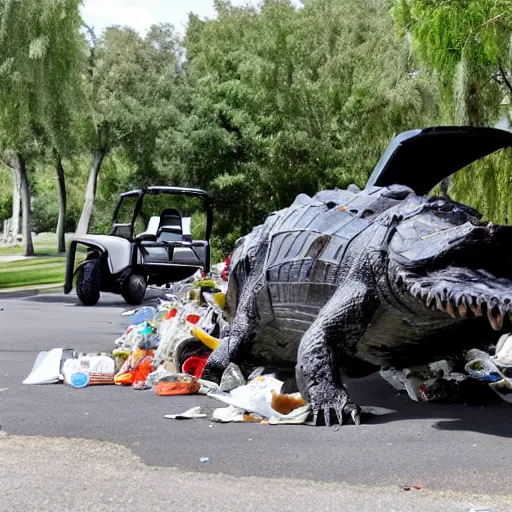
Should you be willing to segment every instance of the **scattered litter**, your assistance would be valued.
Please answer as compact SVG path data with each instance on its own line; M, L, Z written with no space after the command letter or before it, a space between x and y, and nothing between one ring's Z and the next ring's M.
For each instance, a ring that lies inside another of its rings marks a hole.
M132 324L141 324L146 321L154 317L155 312L155 308L148 307L144 307L122 313L123 316L128 316Z
M72 356L72 350L65 350L61 348L55 348L48 351L44 351L39 353L32 369L28 377L23 382L23 384L51 384L61 382L63 379L61 372L61 368L65 359Z
M473 508L468 511L470 512L491 512L493 511L489 508Z
M0 388L0 392L6 391L9 389L7 388Z
M197 380L201 386L198 392L200 394L207 395L211 392L215 392L220 390L218 389L220 389L218 384L213 382L201 379Z
M75 371L77 372L75 372L71 374L69 383L72 387L80 389L81 388L87 387L89 384L89 374L86 372Z
M219 392L212 392L207 395L235 407L228 411L216 409L217 417L222 414L225 421L256 421L256 418L240 418L240 410L252 413L272 424L298 424L305 423L309 414L310 408L302 399L299 393L291 395L280 395L283 382L270 375L262 375L251 381L246 385L234 389L229 393ZM290 412L285 415L272 407L273 402L277 407Z
M157 395L162 396L169 396L193 394L198 392L201 386L198 381L194 376L182 373L178 373L174 374L170 374L163 377L159 380L154 389Z
M415 485L410 485L412 486L407 486L403 487L404 492L405 491L409 491L413 489L416 490L421 490L422 488L421 486Z
M201 463L205 463L209 461L209 458L207 457L200 457L200 459L199 459Z
M92 355L90 356L85 355L68 359L63 363L62 371L64 382L71 385L76 388L81 388L92 385L114 384L115 366L115 361L111 357L104 355Z
M239 367L235 363L230 363L225 370L222 376L220 384L220 391L225 392L229 392L237 388L246 384L245 379Z
M203 418L207 416L206 414L202 413L201 412L201 408L200 406L196 406L182 413L176 414L164 415L164 418L171 419L184 419Z
M254 369L249 376L247 380L250 381L263 374L265 370L265 368L260 366Z
M187 359L184 363L182 367L182 371L189 374L193 375L197 378L200 378L206 365L208 359L208 355L203 355L201 356L192 356Z
M224 423L232 422L239 423L257 423L261 422L264 418L254 413L248 413L243 409L233 406L228 407L220 408L215 409L212 416L212 420L217 422Z
M188 279L161 288L161 297L153 300L150 305L124 312L125 330L114 342L114 348L110 353L82 354L70 349L55 348L39 354L29 375L23 382L27 384L47 384L63 382L77 388L103 384L117 384L140 390L152 389L159 396L201 394L223 403L222 407L212 408L211 422L247 422L273 425L284 424L305 424L310 414L310 407L299 393L288 394L282 393L283 383L262 366L255 368L241 368L233 363L228 364L219 384L201 378L210 353L215 350L228 331L229 325L224 309L226 301L228 259L216 267L218 275L206 276L199 271ZM495 347L490 348L491 354L475 349L468 352L464 366L450 360L442 360L426 365L408 368L383 368L380 375L398 391L406 391L413 400L421 402L443 399L451 401L464 394L466 384L479 380L490 386L503 400L512 403L512 334L504 334ZM168 419L190 419L208 417L199 405L181 413L164 415ZM394 410L364 405L361 409L362 414L378 416L395 413ZM421 486L405 486L404 490L421 489Z
M475 379L488 383L489 387L501 398L508 403L512 403L512 365L508 363L512 348L511 335L508 334L501 337L496 347L496 356L491 356L485 352L475 349L471 350L466 354L467 362L465 369L469 375Z
M153 359L153 351L141 349L135 346L115 377L115 384L120 385L131 385L142 382L145 382L150 373L154 372Z

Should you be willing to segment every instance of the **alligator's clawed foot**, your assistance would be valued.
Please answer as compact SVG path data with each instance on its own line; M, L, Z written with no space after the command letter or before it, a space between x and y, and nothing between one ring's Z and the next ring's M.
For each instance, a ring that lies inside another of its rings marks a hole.
M308 425L318 426L322 424L322 417L325 425L329 427L337 424L341 426L350 422L355 425L359 425L361 421L361 412L360 407L349 399L346 390L332 390L332 395L328 397L326 392L322 393L324 400L316 400L312 397L310 403L312 411L312 418Z
M221 343L210 355L202 375L202 379L211 381L220 384L222 376L229 363L233 360L236 348L236 340L227 337L221 340Z

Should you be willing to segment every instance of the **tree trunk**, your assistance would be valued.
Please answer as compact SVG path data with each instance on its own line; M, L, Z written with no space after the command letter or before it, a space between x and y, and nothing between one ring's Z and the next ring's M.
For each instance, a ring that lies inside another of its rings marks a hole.
M85 194L84 204L81 216L76 229L76 234L81 235L85 234L88 232L90 221L92 214L97 184L98 175L103 161L107 153L107 150L95 150L92 155L92 162Z
M56 168L58 185L59 199L59 213L58 217L57 230L58 252L61 253L66 252L65 239L66 204L66 191L64 170L61 157L57 154L56 161Z
M21 182L19 170L16 164L13 167L13 187L12 212L11 235L14 241L19 234L20 234L21 230L20 213L21 215Z
M30 207L30 190L27 173L26 163L24 158L22 155L18 155L18 165L21 187L22 218L22 230L24 245L24 256L34 256L34 250L32 238L30 212L31 208Z

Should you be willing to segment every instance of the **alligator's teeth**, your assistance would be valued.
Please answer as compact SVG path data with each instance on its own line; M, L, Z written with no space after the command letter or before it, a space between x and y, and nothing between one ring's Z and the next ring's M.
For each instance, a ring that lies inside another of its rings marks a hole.
M473 313L476 317L480 317L483 315L481 307L481 304L477 305L473 302L471 305L471 309Z
M459 309L459 315L462 317L460 318L465 318L467 314L467 300L465 296L463 296L461 300L461 302L458 309Z
M495 315L493 315L493 310L489 310L488 313L488 318L491 325L494 330L499 331L502 329L503 325L504 318L503 314L499 313Z
M444 309L443 304L441 298L437 295L435 297L436 301L436 305L437 309L444 312L445 311L445 307Z
M457 318L456 317L455 309L449 300L446 306L446 310L449 315L453 318Z
M435 294L431 292L429 292L427 296L426 303L427 307L431 308L432 303L435 299Z

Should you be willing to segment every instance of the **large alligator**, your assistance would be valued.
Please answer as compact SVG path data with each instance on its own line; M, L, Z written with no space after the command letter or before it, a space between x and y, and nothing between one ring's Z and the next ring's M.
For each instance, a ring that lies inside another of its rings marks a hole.
M472 161L512 144L512 134L498 130L455 127L439 127L407 132L393 139L363 191L352 185L348 190L319 191L313 198L300 194L291 206L270 215L265 222L239 241L232 255L227 299L232 321L227 334L207 361L206 375L218 377L231 361L271 363L284 368L294 366L298 388L313 409L313 424L351 421L360 423L360 408L349 399L342 375L363 376L389 366L401 368L427 363L464 350L492 343L509 326L512 309L512 259L511 254L512 227L484 223L476 210L446 198L424 196L434 185Z

